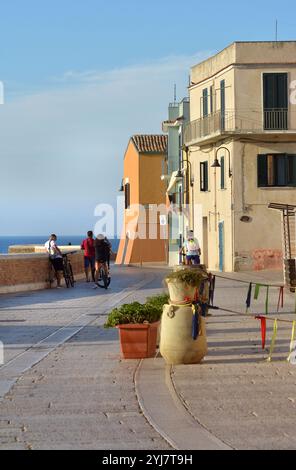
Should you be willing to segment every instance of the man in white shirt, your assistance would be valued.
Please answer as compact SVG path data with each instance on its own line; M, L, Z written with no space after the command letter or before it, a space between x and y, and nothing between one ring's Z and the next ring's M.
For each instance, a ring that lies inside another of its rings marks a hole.
M61 282L63 275L63 260L62 253L58 247L56 242L58 237L54 234L52 234L49 239L45 244L45 247L46 251L49 255L50 260L54 268L56 274L57 282L57 288L61 288Z
M192 264L196 265L200 264L200 259L201 251L200 246L198 240L194 237L194 233L191 229L188 233L188 236L183 245L183 249L185 250L186 256L186 264Z

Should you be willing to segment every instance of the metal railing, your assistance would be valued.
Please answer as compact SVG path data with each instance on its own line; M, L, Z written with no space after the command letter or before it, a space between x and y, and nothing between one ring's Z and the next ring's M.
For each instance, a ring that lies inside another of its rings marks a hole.
M288 110L287 108L283 108L281 109L265 109L264 112L264 129L267 130L287 130L288 128Z
M288 109L265 109L262 116L262 110L258 109L238 110L225 110L225 112L218 111L202 118L190 122L185 128L185 141L186 145L199 140L226 132L241 133L257 133L276 130L280 131L287 130L296 130L296 116L293 117L295 124L292 129L290 129L288 117Z

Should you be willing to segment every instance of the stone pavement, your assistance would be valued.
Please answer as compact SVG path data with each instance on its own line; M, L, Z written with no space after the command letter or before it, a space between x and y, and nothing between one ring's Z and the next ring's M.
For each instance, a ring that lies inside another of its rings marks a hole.
M267 333L266 350L262 350L261 343L260 322L250 315L246 317L244 301L247 295L248 285L222 279L217 279L217 285L214 304L220 306L220 310L212 310L212 317L207 319L207 332L209 352L202 365L176 366L171 369L172 382L183 404L203 427L234 449L296 449L295 423L296 415L296 366L287 363L292 325L287 323L278 323L278 335L271 363L266 362L269 351L273 328L273 322L267 322ZM295 320L295 295L286 293L284 309L277 313L278 288L271 288L270 293L270 315L274 318ZM281 283L280 273L257 273L230 274L228 277L237 277L254 281ZM258 301L252 301L250 312L265 314L265 288L262 288Z
M151 449L155 450L192 449L292 449L296 447L294 428L296 413L296 369L286 361L289 350L291 324L279 323L278 336L272 362L266 363L273 324L268 322L266 350L261 350L260 322L251 315L245 316L245 301L248 285L234 281L217 278L215 304L220 310L211 310L212 316L207 319L207 330L209 353L201 365L166 366L161 357L141 361L120 359L117 331L102 329L106 314L114 305L135 300L143 301L147 296L161 292L165 269L148 268L115 268L111 291L94 291L85 283L80 283L72 290L48 291L0 297L0 338L5 344L5 364L0 369L0 449ZM285 295L285 309L276 314L278 289L272 288L270 292L270 310L273 317L295 319L293 294ZM242 273L222 276L262 282L282 283L278 273ZM258 301L253 301L250 311L254 313L264 313L265 294L263 287Z
M134 389L133 376L139 361L120 361L117 329L107 330L102 327L108 311L114 306L137 297L142 301L148 296L162 291L161 282L164 272L156 273L146 270L142 272L133 268L114 268L111 290L93 290L90 284L78 283L74 289L55 290L0 297L0 339L5 345L5 364L0 369L0 388L4 396L0 404L0 449L169 449L169 445L149 424L140 410Z

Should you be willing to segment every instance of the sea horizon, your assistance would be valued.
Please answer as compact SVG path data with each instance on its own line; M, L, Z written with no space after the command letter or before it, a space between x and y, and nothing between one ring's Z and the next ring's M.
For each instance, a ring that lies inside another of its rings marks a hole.
M13 235L1 236L0 234L0 254L7 254L9 246L16 245L42 245L48 240L49 236L47 235ZM82 241L86 238L86 234L78 235L69 235L58 235L57 241L59 245L80 245ZM111 243L114 250L118 249L119 240L110 238Z

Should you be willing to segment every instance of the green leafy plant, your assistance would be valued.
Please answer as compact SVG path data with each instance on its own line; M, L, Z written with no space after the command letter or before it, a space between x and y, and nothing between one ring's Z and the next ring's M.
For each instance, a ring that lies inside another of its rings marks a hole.
M189 269L181 269L177 271L175 271L166 276L165 281L168 282L180 282L191 286L195 286L199 285L201 281L207 279L208 275L207 275L206 271L197 270Z
M149 297L146 299L146 303L152 305L156 308L157 308L160 314L160 316L163 310L163 306L169 302L169 294L165 293L163 293L155 296Z
M114 327L121 324L127 324L132 323L137 324L146 322L149 323L153 323L160 320L161 314L160 309L156 306L150 303L142 304L138 302L134 302L129 304L124 304L118 308L113 309L108 316L108 318L104 326L106 328Z

